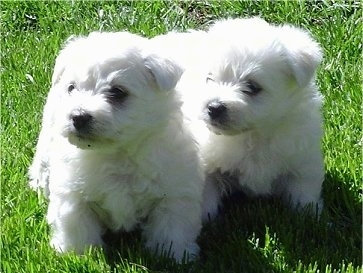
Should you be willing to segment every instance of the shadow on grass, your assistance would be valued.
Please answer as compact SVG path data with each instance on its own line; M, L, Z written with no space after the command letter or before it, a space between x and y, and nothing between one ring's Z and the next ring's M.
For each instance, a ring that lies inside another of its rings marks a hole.
M105 251L106 260L115 272L124 272L116 270L120 267L121 269L127 268L132 268L131 272L196 272L190 269L196 264L193 262L189 262L184 261L180 264L176 263L176 261L169 256L171 254L159 255L148 250L144 247L145 243L141 235L141 230L139 228L131 232L123 232L115 233L109 232L105 234L104 239L108 246Z
M362 212L361 202L349 189L349 185L340 181L333 174L327 174L324 184L323 195L325 206L320 219L316 219L305 212L297 213L289 209L277 198L257 198L251 199L241 194L236 194L224 203L224 215L205 227L201 240L207 270L202 272L214 272L208 271L224 262L225 267L230 266L230 272L291 272L297 269L300 263L306 267L316 264L317 269L325 273L326 265L331 265L333 269L340 269L342 264L352 263L356 267L361 266L361 252L362 238L361 234ZM217 258L222 253L223 258ZM217 257L215 260L208 257Z
M331 265L332 269L340 269L343 264L352 263L355 268L361 265L361 246L362 242L361 231L362 212L360 200L349 190L348 184L340 182L333 174L328 174L324 183L323 196L325 204L321 217L317 219L304 212L297 213L289 209L278 198L249 198L242 193L238 193L225 200L223 210L218 218L206 224L198 241L201 248L200 258L194 262L177 265L174 260L167 257L161 257L149 252L144 248L140 230L131 233L109 234L105 238L111 247L106 252L106 256L110 265L117 269L118 265L127 263L131 267L135 267L136 272L279 272L291 272L297 270L302 264L305 269L316 264L316 268L325 273L326 265Z

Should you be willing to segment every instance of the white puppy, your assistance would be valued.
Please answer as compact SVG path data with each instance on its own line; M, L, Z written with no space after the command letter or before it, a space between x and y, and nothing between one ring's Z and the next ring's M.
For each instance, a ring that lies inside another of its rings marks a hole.
M302 207L308 204L318 205L318 211L322 206L320 195L324 175L322 155L320 145L322 134L322 119L320 111L322 98L314 82L316 69L322 58L321 48L305 31L288 25L274 26L257 17L249 19L232 19L219 21L209 29L207 43L209 56L207 65L200 69L205 86L194 92L203 98L201 114L202 119L209 129L209 133L206 137L204 126L199 126L195 133L200 142L207 176L204 201L204 218L215 215L222 195L234 188L244 189L255 194L276 194L285 197L293 207ZM188 109L197 108L201 100L193 99Z
M82 253L88 245L103 245L102 236L105 229L129 231L141 223L147 247L160 252L170 250L179 262L185 254L196 255L199 248L195 241L201 228L201 204L204 179L200 167L196 145L184 122L181 110L181 101L174 88L183 71L175 63L149 50L149 40L126 32L112 33L95 33L85 37L77 37L69 40L57 58L50 91L44 110L42 127L35 156L29 171L32 188L44 188L49 198L47 219L53 230L51 243L57 250L63 252L71 250Z

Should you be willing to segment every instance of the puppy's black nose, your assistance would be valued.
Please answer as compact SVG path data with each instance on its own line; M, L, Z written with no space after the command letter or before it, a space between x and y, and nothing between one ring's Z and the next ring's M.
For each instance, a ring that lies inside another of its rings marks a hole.
M92 116L90 114L84 113L80 113L76 114L72 114L71 116L71 119L76 130L80 131L89 128L89 126L92 120Z
M208 115L209 115L211 119L217 119L221 117L226 112L227 108L223 103L216 101L212 101L214 102L210 102L207 106L208 111Z

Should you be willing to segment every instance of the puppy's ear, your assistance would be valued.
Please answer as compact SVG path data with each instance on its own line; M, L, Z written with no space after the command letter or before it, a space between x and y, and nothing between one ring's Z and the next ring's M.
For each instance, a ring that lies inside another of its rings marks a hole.
M302 30L291 26L285 25L281 27L278 27L278 31L279 39L287 52L287 60L292 72L293 76L300 87L306 86L310 81L314 75L318 65L322 62L322 50L318 43L312 39L310 35L306 32Z
M159 90L167 91L173 89L176 85L180 78L183 72L182 68L177 64L169 59L163 58L155 54L150 54L144 58L144 64L150 74L152 79L157 86Z
M72 44L80 38L73 35L72 34L65 42L62 49L56 59L52 77L52 85L53 87L56 83L57 84L65 70L66 66L72 50Z

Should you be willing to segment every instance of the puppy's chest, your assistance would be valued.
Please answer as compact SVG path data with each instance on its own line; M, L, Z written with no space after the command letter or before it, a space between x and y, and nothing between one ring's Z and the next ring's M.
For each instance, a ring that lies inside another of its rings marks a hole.
M101 198L98 196L103 196L111 194L122 193L126 195L133 196L147 195L152 196L157 190L157 185L153 185L152 181L154 180L152 173L147 174L136 165L129 161L114 161L112 164L108 163L100 163L95 166L88 166L88 168L84 168L83 173L84 185L83 190L85 194L89 195L93 199Z
M115 164L101 164L96 168L87 172L88 180L84 184L82 188L82 196L84 200L102 221L112 229L116 230L122 228L126 230L130 230L138 223L147 217L150 212L160 200L160 188L151 177L145 175L135 166L131 163L125 162L113 163ZM88 175L92 172L91 176Z
M267 183L282 171L284 163L279 153L269 146L255 143L248 143L241 141L235 141L237 142L220 143L212 148L206 156L207 160L208 172L213 172L217 170L223 173L228 173L238 175L240 184L247 184L245 185L260 183Z

